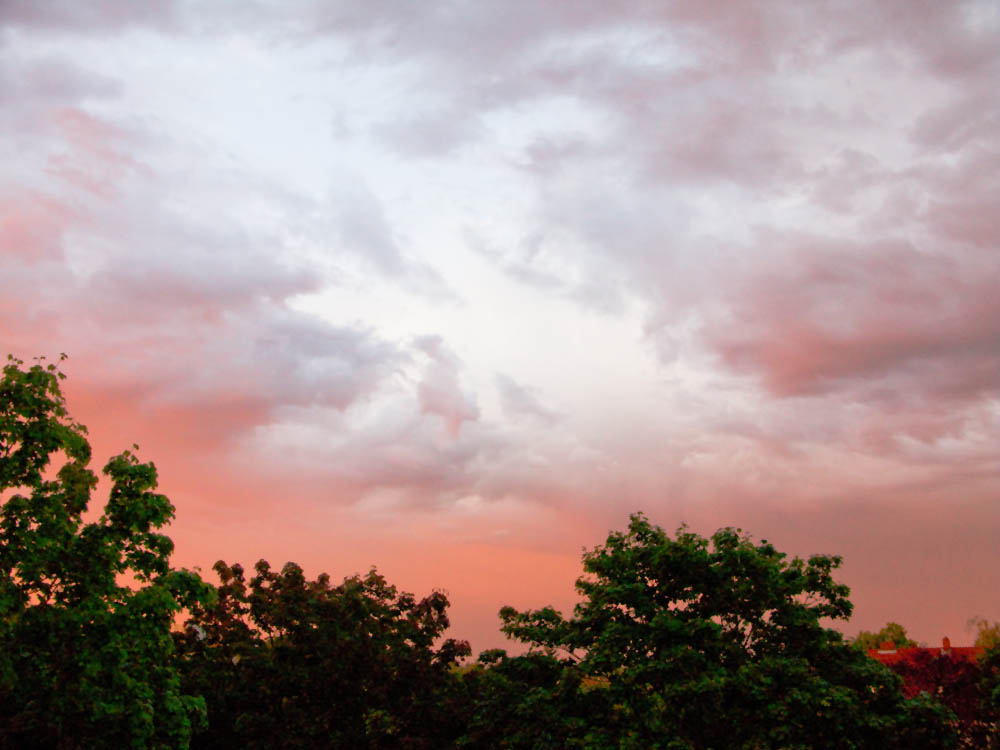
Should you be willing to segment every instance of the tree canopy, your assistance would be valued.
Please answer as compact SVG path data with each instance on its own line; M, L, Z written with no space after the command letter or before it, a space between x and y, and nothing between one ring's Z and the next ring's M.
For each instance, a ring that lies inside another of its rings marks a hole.
M864 652L880 648L883 644L892 643L896 649L917 647L917 643L908 637L906 630L901 624L890 622L878 631L862 631L850 642L857 648Z
M174 510L166 496L156 493L157 477L153 463L141 463L131 450L112 458L103 468L112 485L100 518L87 522L83 518L98 478L88 467L91 452L84 427L69 417L60 388L61 374L56 365L39 362L27 368L22 361L8 357L0 385L0 536L0 733L7 747L186 748L193 728L205 714L204 700L182 693L170 633L175 613L211 595L196 574L170 568L171 540L157 531L171 520Z
M560 656L565 664L607 691L608 725L600 729L602 746L623 748L836 747L948 746L948 731L937 733L941 711L928 704L905 701L897 677L844 642L840 633L823 625L824 620L846 619L851 613L848 588L833 579L841 558L823 555L789 559L766 541L756 543L737 529L725 528L706 539L682 527L673 537L636 513L625 532L615 532L583 557L584 576L576 582L582 600L568 620L551 608L524 612L505 607L500 613L505 633L548 655Z
M193 608L185 634L179 637L185 686L206 696L209 702L209 729L193 743L199 748L309 748L390 747L435 748L448 746L460 732L463 708L456 706L458 682L452 671L459 658L469 654L468 643L442 638L448 624L446 595L436 591L421 599L399 591L373 569L368 574L351 576L334 586L326 573L310 581L299 566L289 562L278 572L261 559L248 580L243 567L219 561L214 567L221 580L215 605Z
M984 618L978 617L970 618L969 624L974 626L976 630L976 636L974 645L985 650L994 650L1000 648L1000 622L994 621L992 622Z
M485 651L475 665L460 666L469 644L447 638L449 598L439 590L421 598L399 591L374 569L334 584L326 573L310 580L294 562L275 569L261 559L249 573L239 564L216 563L217 587L169 564L174 544L161 531L174 517L173 505L157 491L157 470L127 449L103 467L111 490L102 508L87 512L97 481L85 428L67 414L58 365L8 359L0 385L0 748L296 748L610 749L807 748L937 748L997 745L1000 693L1000 652L993 623L978 628L987 655L978 663L926 658L894 667L908 682L865 654L866 640L910 645L898 623L848 642L827 624L850 616L849 589L835 579L839 556L791 557L730 527L703 538L682 526L673 536L636 513L626 528L584 554L578 604L569 618L550 607L522 612L507 606L499 612L504 633L528 646L527 654Z

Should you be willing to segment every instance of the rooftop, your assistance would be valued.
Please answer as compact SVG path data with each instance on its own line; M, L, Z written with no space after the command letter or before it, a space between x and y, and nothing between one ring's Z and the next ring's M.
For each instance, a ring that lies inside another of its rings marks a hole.
M884 664L890 665L905 661L920 653L929 653L935 656L943 656L970 661L976 661L984 652L984 648L976 646L952 646L948 637L943 637L942 647L920 647L896 648L893 642L886 642L876 649L868 649L868 655L872 658L876 659Z

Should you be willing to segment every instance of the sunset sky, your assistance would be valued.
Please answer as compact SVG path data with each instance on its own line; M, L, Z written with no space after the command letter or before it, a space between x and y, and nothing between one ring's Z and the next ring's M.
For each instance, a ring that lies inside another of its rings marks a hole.
M845 634L898 620L918 641L971 643L967 619L1000 615L1000 3L915 0L820 2L589 1L369 2L2 0L0 9L0 355L69 357L63 366L70 412L90 428L97 464L137 442L178 511L171 528L177 565L290 560L335 579L376 566L396 585L419 594L443 588L452 599L452 636L471 639L474 651L506 644L497 630L499 607L572 606L581 555L639 510L670 531L685 523L700 534L735 525L793 555L840 554L856 610Z

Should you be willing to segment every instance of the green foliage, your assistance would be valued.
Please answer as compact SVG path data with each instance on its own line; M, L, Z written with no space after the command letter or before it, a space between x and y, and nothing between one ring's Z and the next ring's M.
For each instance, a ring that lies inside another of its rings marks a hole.
M980 697L980 711L978 719L982 724L986 739L980 747L995 749L1000 747L1000 646L995 646L987 650L979 661L980 673L979 691Z
M976 636L974 645L988 651L1000 648L1000 622L992 622L980 617L975 617L968 622L976 627Z
M889 622L880 630L875 632L867 631L861 631L851 642L855 647L865 653L873 649L879 649L884 643L892 643L896 649L916 647L918 644L907 636L906 629L898 623Z
M98 478L88 467L90 451L85 428L69 418L60 388L61 373L54 364L24 367L22 361L9 357L0 382L0 493L4 500L0 513L0 735L10 747L187 748L192 728L204 716L204 701L181 693L170 631L175 613L212 593L195 574L170 569L171 540L157 531L173 518L173 506L157 489L156 469L127 451L111 459L103 469L112 484L109 499L97 521L82 520ZM53 475L50 464L61 455L63 463Z
M86 430L67 415L56 365L7 359L0 388L0 748L401 748L643 748L945 748L954 746L956 715L925 693L904 700L898 677L857 649L821 622L850 616L849 590L832 577L841 559L823 555L790 560L765 541L756 543L736 529L722 529L707 540L682 528L672 537L640 515L583 557L584 575L576 583L582 600L568 620L551 607L523 613L507 606L500 612L504 633L531 646L522 657L487 651L471 670L456 669L469 645L445 637L448 599L438 591L420 600L389 585L374 569L333 586L325 574L311 581L291 562L277 572L260 560L249 579L241 566L217 562L218 589L169 564L173 544L160 530L173 518L174 507L157 490L156 468L126 450L104 466L111 492L99 518L84 520L98 478L91 470ZM948 673L949 699L971 738L995 744L1000 713L1000 648L992 641L974 690L968 674ZM871 638L910 644L902 627L891 623ZM170 632L178 611L191 613L184 632ZM928 684L944 684L936 671Z
M820 624L823 619L846 619L850 614L849 590L832 577L841 560L831 555L789 560L766 541L755 543L736 529L721 529L708 540L681 528L673 538L640 515L632 515L627 533L613 532L604 544L583 555L585 575L576 582L582 600L568 620L550 608L523 613L507 607L500 612L504 632L548 656L577 661L580 674L604 691L613 710L605 716L606 724L588 731L596 746L627 748L835 748L903 747L922 721L921 747L947 747L953 740L943 710L927 721L928 712L910 707L900 693L900 679L844 642L839 633Z
M481 653L478 667L464 675L472 706L467 730L457 745L464 748L515 750L560 750L564 748L600 747L600 727L607 724L606 718L613 710L607 691L595 685L585 685L581 671L571 659L561 659L551 654L534 652L511 658L501 649Z
M459 658L469 653L468 644L448 639L438 643L448 625L446 596L438 591L420 600L399 591L373 570L364 576L351 576L335 587L325 574L310 582L298 565L287 563L278 573L262 560L248 581L242 567L218 562L214 567L220 578L216 605L194 608L185 634L179 638L186 686L208 698L210 728L193 742L197 748L435 748L448 746L460 730L465 705L455 667Z

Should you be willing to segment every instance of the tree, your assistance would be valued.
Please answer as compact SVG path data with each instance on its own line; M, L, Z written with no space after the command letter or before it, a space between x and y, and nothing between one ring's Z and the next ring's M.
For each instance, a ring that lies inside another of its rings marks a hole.
M987 650L979 662L981 675L979 687L981 699L980 708L980 720L985 726L986 741L982 743L980 747L995 749L1000 747L1000 646L995 646Z
M575 664L547 653L533 652L511 658L501 648L480 653L477 666L465 673L464 681L469 692L470 714L466 731L457 743L457 747L479 750L559 750L584 747L596 740L600 728L608 723L605 718L613 709L602 686L584 684L582 674Z
M969 620L969 625L974 625L976 629L976 637L974 645L987 651L997 649L1000 645L1000 622L993 622L981 617L974 617Z
M884 643L893 643L895 648L915 648L918 644L907 636L906 629L897 623L889 622L878 632L862 631L850 642L857 648L865 653L873 649L879 649Z
M155 493L157 477L153 463L140 463L131 450L112 458L103 469L111 482L110 495L99 519L87 523L82 519L98 479L88 467L91 452L84 427L69 417L59 385L63 377L56 365L38 362L27 369L22 361L9 356L0 381L0 644L0 747L35 748L187 748L192 728L204 714L204 701L181 692L170 632L176 613L212 594L196 574L170 568L171 539L157 532L173 518L174 508L165 496ZM63 462L53 474L53 460Z
M979 662L949 654L940 654L928 649L918 649L888 667L904 680L904 695L911 698L922 694L948 708L955 715L961 746L966 747L983 748L987 746L991 728L988 721L984 720L989 711L984 712L982 686L984 671Z
M709 540L681 528L673 538L639 514L632 516L627 532L612 532L604 544L583 555L584 576L576 582L582 600L569 620L551 608L521 613L507 606L500 614L505 634L529 644L532 649L575 664L584 679L602 687L612 708L602 726L591 728L589 746L628 748L790 748L948 747L954 742L946 711L928 701L907 702L900 693L900 680L881 665L845 643L839 633L822 625L823 619L846 619L851 613L848 588L832 578L841 558L822 555L789 560L766 541L755 543L736 529L720 529Z
M215 605L193 609L186 633L179 638L185 684L208 699L209 729L193 741L196 748L436 748L449 746L463 726L465 705L454 666L469 650L467 643L441 638L449 623L446 613L449 600L439 591L419 600L394 588L373 569L366 576L351 576L335 587L325 573L310 582L299 566L289 562L278 572L262 559L248 580L242 565L215 564L220 581Z

